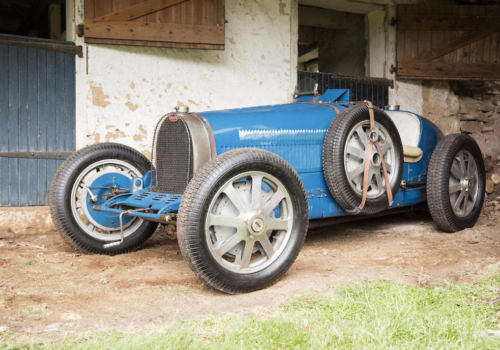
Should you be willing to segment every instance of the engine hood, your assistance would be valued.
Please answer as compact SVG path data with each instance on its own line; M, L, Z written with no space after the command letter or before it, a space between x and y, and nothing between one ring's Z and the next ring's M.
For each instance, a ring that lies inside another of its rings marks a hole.
M220 154L233 149L244 148L258 148L270 151L282 157L288 162L300 173L322 171L322 155L323 143L327 130L338 111L342 111L346 108L335 103L329 104L299 102L287 104L206 112L198 113L205 118L211 126L216 146L216 153Z

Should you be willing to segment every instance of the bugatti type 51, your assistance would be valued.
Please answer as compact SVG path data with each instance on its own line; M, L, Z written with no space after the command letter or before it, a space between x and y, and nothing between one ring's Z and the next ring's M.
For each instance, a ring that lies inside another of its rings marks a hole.
M193 113L183 107L162 117L155 129L151 161L137 151L122 144L104 143L86 147L71 155L59 169L51 187L50 198L51 213L58 229L69 242L85 253L112 255L131 252L142 246L161 224L176 225L180 250L191 269L207 284L218 290L229 293L251 292L272 285L284 275L297 257L305 239L309 221L349 215L372 215L426 202L436 224L445 232L453 232L474 226L479 217L484 199L485 173L483 159L477 143L469 135L455 134L445 137L433 123L414 113L396 110L383 110L366 103L349 103L349 90L328 90L321 96L313 92L296 93L294 103L250 108Z

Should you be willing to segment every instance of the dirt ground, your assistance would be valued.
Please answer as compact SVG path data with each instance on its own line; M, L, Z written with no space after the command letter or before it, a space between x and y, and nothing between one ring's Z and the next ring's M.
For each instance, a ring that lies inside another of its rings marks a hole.
M491 207L486 207L477 227L454 234L446 234L438 231L427 213L401 214L310 230L304 247L294 265L280 282L268 289L245 295L224 295L205 286L190 270L180 254L177 243L163 234L157 234L140 250L135 253L113 257L81 255L66 244L56 232L41 235L33 229L19 234L3 233L0 240L0 328L16 334L61 337L67 334L114 328L125 331L152 328L171 321L231 313L254 312L272 312L289 297L306 292L327 292L340 283L354 283L364 280L384 279L413 284L444 284L448 281L471 281L500 269L500 212Z

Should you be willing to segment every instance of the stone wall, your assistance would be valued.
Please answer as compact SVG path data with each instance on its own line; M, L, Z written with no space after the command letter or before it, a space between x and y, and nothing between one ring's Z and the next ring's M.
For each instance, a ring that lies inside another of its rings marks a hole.
M423 115L437 124L445 134L460 133L470 134L478 143L484 156L487 175L487 191L489 199L494 199L500 195L500 81L494 82L472 81L459 81L457 82L423 82Z

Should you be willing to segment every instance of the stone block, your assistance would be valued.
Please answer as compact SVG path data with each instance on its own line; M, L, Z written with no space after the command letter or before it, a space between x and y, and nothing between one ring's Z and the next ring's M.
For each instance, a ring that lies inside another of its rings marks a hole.
M3 227L13 233L18 234L23 232L28 229L35 229L38 233L43 234L53 231L55 228L54 224L51 218L50 211L48 206L35 206L31 207L4 207L0 208L0 227Z
M460 120L463 121L477 121L479 118L479 114L476 112L470 112L472 113L460 114Z
M485 155L483 151L483 158L486 172L489 172L494 170L495 163L491 156L491 155L486 154ZM481 144L479 141L478 143L480 146L481 148Z
M478 112L473 112L459 115L461 121L478 121L483 122L485 123L489 121L489 117L493 115L493 112L491 111L484 113L480 111L476 111Z
M436 121L436 124L444 134L444 135L448 135L454 133L460 133L460 118L457 116L452 116L448 117L445 117L441 118Z
M500 175L495 173L494 172L491 176L491 178L492 182L496 185L500 184Z
M495 110L495 107L488 101L478 100L473 98L467 97L461 97L460 100L460 106L459 113L463 114L472 113L479 111L491 111Z
M494 182L493 184L492 180L488 179L487 178L486 183L485 189L486 193L490 194L494 192Z
M453 93L450 93L447 98L447 111L451 114L458 114L460 109L460 100L458 96Z
M460 129L462 133L471 134L477 133L481 133L483 129L483 124L479 122L475 121L461 121L460 124Z
M493 115L492 114L492 112L490 111L485 113L483 112L477 112L478 117L478 121L483 122L485 123L489 121L489 116Z

